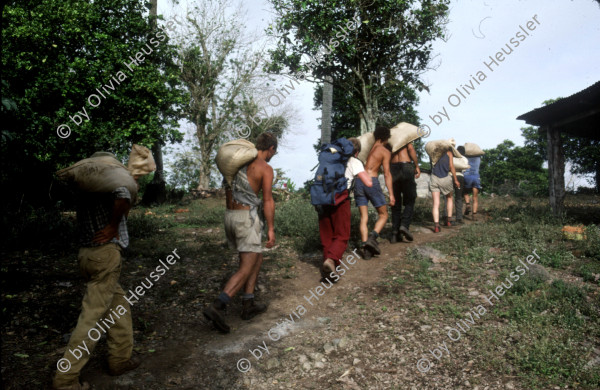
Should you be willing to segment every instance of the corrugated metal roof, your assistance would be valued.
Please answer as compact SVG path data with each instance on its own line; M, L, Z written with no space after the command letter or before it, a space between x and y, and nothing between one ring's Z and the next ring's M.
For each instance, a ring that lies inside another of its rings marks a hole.
M589 137L595 139L600 139L600 80L591 86L566 98L561 99L549 105L535 109L516 118L519 120L524 120L527 124L544 127L549 126L558 128L563 132L579 136Z

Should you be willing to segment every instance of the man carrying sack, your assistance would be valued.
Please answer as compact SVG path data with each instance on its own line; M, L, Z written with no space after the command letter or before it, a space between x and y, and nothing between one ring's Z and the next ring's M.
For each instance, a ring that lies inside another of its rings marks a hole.
M107 334L109 374L120 375L137 367L141 363L136 359L132 359L133 339L131 312L130 306L118 281L121 269L121 251L129 245L129 238L126 224L127 216L137 192L137 179L155 170L156 166L149 149L135 144L131 153L128 169L121 165L112 154L105 152L97 152L88 159L83 160L57 173L60 179L74 181L82 191L78 199L77 216L81 247L78 256L78 265L87 282L80 315L63 357L57 364L58 370L53 380L53 390L83 390L91 388L87 382L79 384L79 374L87 362L100 336L100 329ZM105 324L110 316L109 326L100 327L99 323Z
M267 305L254 302L254 290L263 259L261 246L263 225L263 213L268 227L266 247L271 249L275 244L274 220L275 204L272 196L273 170L268 163L277 152L277 139L272 133L262 133L256 140L256 155L247 149L241 148L231 154L229 166L225 157L229 154L223 144L216 158L218 168L224 175L224 186L226 190L226 211L224 220L226 236L230 247L239 251L239 269L229 280L220 294L203 312L206 319L212 322L216 329L223 333L228 333L230 329L223 316L223 311L240 289L243 289L241 318L246 321L266 311ZM243 167L233 167L232 161L245 161ZM233 178L229 175L238 168ZM258 196L262 190L262 202ZM234 145L240 141L232 141ZM249 162L245 162L248 157Z

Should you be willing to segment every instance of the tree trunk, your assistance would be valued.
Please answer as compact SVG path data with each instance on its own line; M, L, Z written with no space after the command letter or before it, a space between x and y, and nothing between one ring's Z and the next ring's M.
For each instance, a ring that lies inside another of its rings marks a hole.
M156 165L156 170L152 182L148 184L144 194L143 200L143 204L162 203L166 202L166 184L164 176L164 170L162 149L161 140L157 139L152 148L152 152ZM157 0L151 0L150 16L149 20L153 30L155 30L157 26Z
M546 127L548 143L547 146L547 152L549 175L549 188L550 204L554 215L558 217L564 217L564 199L565 195L564 180L564 154L562 146L562 142L559 130L551 127Z
M326 144L331 142L331 120L332 110L333 88L333 81L331 76L326 76L324 80L323 89L322 119L321 122L321 145Z

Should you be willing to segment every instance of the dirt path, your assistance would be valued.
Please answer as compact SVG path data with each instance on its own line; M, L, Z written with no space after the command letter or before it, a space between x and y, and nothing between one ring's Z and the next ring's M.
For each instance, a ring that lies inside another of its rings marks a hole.
M227 320L233 330L227 335L218 334L203 318L200 305L189 309L187 318L179 320L164 314L156 333L158 341L154 352L143 356L144 361L140 369L119 378L108 378L99 365L90 368L85 376L99 389L175 388L179 389L240 388L318 388L318 384L340 388L404 388L400 374L422 376L412 365L407 363L394 369L382 367L383 362L371 361L367 346L373 347L384 342L379 338L389 326L373 322L378 318L368 306L378 300L379 285L388 273L385 269L394 264L403 268L407 249L446 239L459 232L461 227L445 229L439 234L433 234L430 228L414 226L415 241L392 244L385 238L380 239L381 255L368 261L360 259L353 264L347 264L348 268L338 283L329 289L324 284L322 296L318 296L320 254L316 253L294 259L296 278L267 285L260 294L270 304L268 312L250 321L242 321L239 317L239 308L235 303L228 308ZM396 322L403 309L390 302L389 313ZM381 383L371 383L369 378L374 375L391 378ZM340 366L336 361L344 355L349 362ZM162 332L168 333L169 328L175 331L168 337L160 338ZM352 261L353 254L348 250L344 258ZM378 348L381 354L386 355L385 348ZM388 355L392 356L399 351L390 350Z

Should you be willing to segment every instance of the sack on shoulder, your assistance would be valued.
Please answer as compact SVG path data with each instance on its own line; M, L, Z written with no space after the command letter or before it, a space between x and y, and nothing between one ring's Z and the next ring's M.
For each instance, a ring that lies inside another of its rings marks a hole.
M218 169L230 186L231 185L236 174L242 167L255 159L258 155L258 151L253 143L245 139L237 139L223 144L219 149L215 158L216 164Z
M475 157L482 156L485 154L484 152L477 144L473 143L466 143L464 144L465 152L465 156L470 157Z
M311 204L315 206L324 205L335 205L336 195L347 189L347 181L345 173L347 162L352 155L354 150L352 143L345 138L339 138L331 143L323 145L320 150L319 157L319 163L315 177L310 187Z
M132 201L136 197L138 189L137 183L128 169L115 158L115 156L107 152L97 152L89 158L81 160L67 168L57 171L56 174L59 180L67 182L74 182L81 191L96 193L111 192L120 187L127 187L132 197Z

